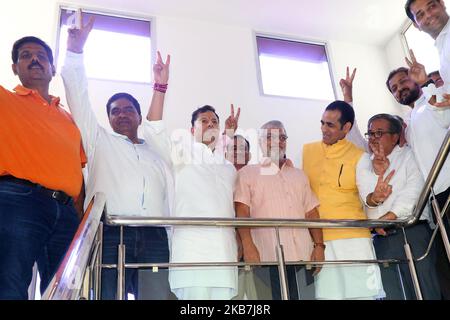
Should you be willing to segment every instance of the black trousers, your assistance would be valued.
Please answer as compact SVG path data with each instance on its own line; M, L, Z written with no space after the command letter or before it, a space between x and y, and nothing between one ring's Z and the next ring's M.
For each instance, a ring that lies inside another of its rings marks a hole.
M445 300L450 300L450 263L447 256L440 232L437 233L436 239L437 257L436 264L436 268L438 273L439 281L441 286L442 298ZM440 209L442 210L447 200L450 195L450 187L447 190L437 195L436 196ZM448 210L447 215L443 217L443 220L446 231L450 238L450 229L449 222L450 210Z
M393 264L388 267L380 266L382 280L387 300L415 300L416 296L408 264L402 263L400 264ZM436 266L436 248L434 244L429 254L426 258L421 261L415 263L416 270L422 294L425 300L441 300L441 293ZM403 233L401 229L395 229L393 234L386 236L375 235L374 240L374 246L376 253L378 259L406 259L406 255L404 249L404 244ZM404 229L414 257L417 258L421 256L426 252L432 233L431 229L426 221L420 221L419 223L411 227Z

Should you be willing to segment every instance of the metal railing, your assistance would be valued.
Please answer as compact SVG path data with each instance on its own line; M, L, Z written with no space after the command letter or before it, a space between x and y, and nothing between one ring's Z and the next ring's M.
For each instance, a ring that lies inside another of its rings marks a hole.
M101 240L94 241L95 236L102 237L97 233L101 215L105 204L105 195L96 194L95 202L90 204L92 210L88 210L64 259L55 276L44 294L43 299L79 299L82 288L82 277L78 273L85 272L89 264L91 273L94 274L94 279L91 283L96 289L93 297L98 299L100 267L116 267L118 271L118 296L123 299L124 268L155 267L214 266L237 266L250 265L246 263L194 263L140 264L126 264L124 260L124 246L119 251L119 260L117 265L102 265L98 254L93 256L91 251L101 252ZM429 198L433 193L433 186L449 153L450 147L450 129L444 141L424 186L412 215L408 219L388 220L325 220L303 219L299 220L281 219L226 218L220 219L196 218L154 218L106 216L106 223L113 226L181 226L249 227L258 228L264 227L277 228L289 227L310 228L375 228L396 227L403 228L408 227L416 223L428 202ZM439 208L435 198L433 204L438 227L435 231L440 230L446 251L450 261L450 247L447 234L442 221L442 217L449 208L449 199L443 208ZM277 252L282 298L287 300L287 290L285 268L285 264L282 247L277 236ZM397 258L392 260L330 261L318 262L302 261L295 264L312 265L339 264L350 263L401 263ZM413 257L405 235L405 252L418 299L422 299L420 288L415 270ZM425 254L415 261L422 259L428 254L429 249ZM89 254L91 254L91 265L89 263ZM122 236L120 245L123 245ZM265 266L273 263L264 263ZM430 241L435 239L435 234Z
M90 203L77 231L65 256L55 275L42 296L42 300L78 300L80 297L80 293L83 283L87 266L92 253L94 240L98 232L101 217L105 208L106 196L102 193L97 193Z

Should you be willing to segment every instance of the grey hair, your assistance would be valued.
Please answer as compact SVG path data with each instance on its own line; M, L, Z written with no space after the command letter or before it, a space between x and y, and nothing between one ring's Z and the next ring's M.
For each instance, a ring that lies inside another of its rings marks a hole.
M272 129L283 129L286 133L286 130L282 122L278 120L271 120L262 125L259 131L259 137L261 138L266 136L267 132L267 130Z
M281 128L285 130L285 128L282 122L278 120L272 120L266 123L261 126L261 129L277 128Z

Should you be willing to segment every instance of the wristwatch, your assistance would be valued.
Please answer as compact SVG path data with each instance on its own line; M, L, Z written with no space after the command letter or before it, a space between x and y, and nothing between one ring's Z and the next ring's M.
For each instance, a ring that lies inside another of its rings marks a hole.
M322 247L324 250L326 247L327 246L323 243L314 243L314 248L318 247Z

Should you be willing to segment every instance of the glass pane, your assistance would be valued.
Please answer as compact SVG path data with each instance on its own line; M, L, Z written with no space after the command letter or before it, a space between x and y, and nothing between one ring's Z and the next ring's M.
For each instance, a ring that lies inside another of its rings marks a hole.
M121 81L150 83L152 75L151 58L151 40L149 36L144 34L142 30L133 34L128 31L123 22L128 19L111 17L117 20L118 25L115 30L111 25L113 20L108 20L107 28L104 24L98 28L94 27L85 46L84 53L84 57L87 75L90 78ZM62 24L60 27L59 48L58 57L58 72L60 72L64 63L67 45L68 27ZM136 20L130 19L129 24L136 24ZM140 30L144 22L139 21ZM146 21L147 24L150 31L150 22Z
M327 62L316 63L289 59L278 57L260 55L260 62L262 81L264 94L322 100L334 100L334 93L330 77L330 70Z
M263 89L264 94L271 95L322 100L334 100L335 97L331 78L325 46L321 44L314 44L289 40L280 39L256 36Z
M408 48L413 50L416 57L418 61L425 66L427 72L429 73L433 71L438 70L440 65L439 58L437 51L434 45L434 41L429 35L425 33L420 31L412 25L411 25L405 33L405 37L408 45Z

